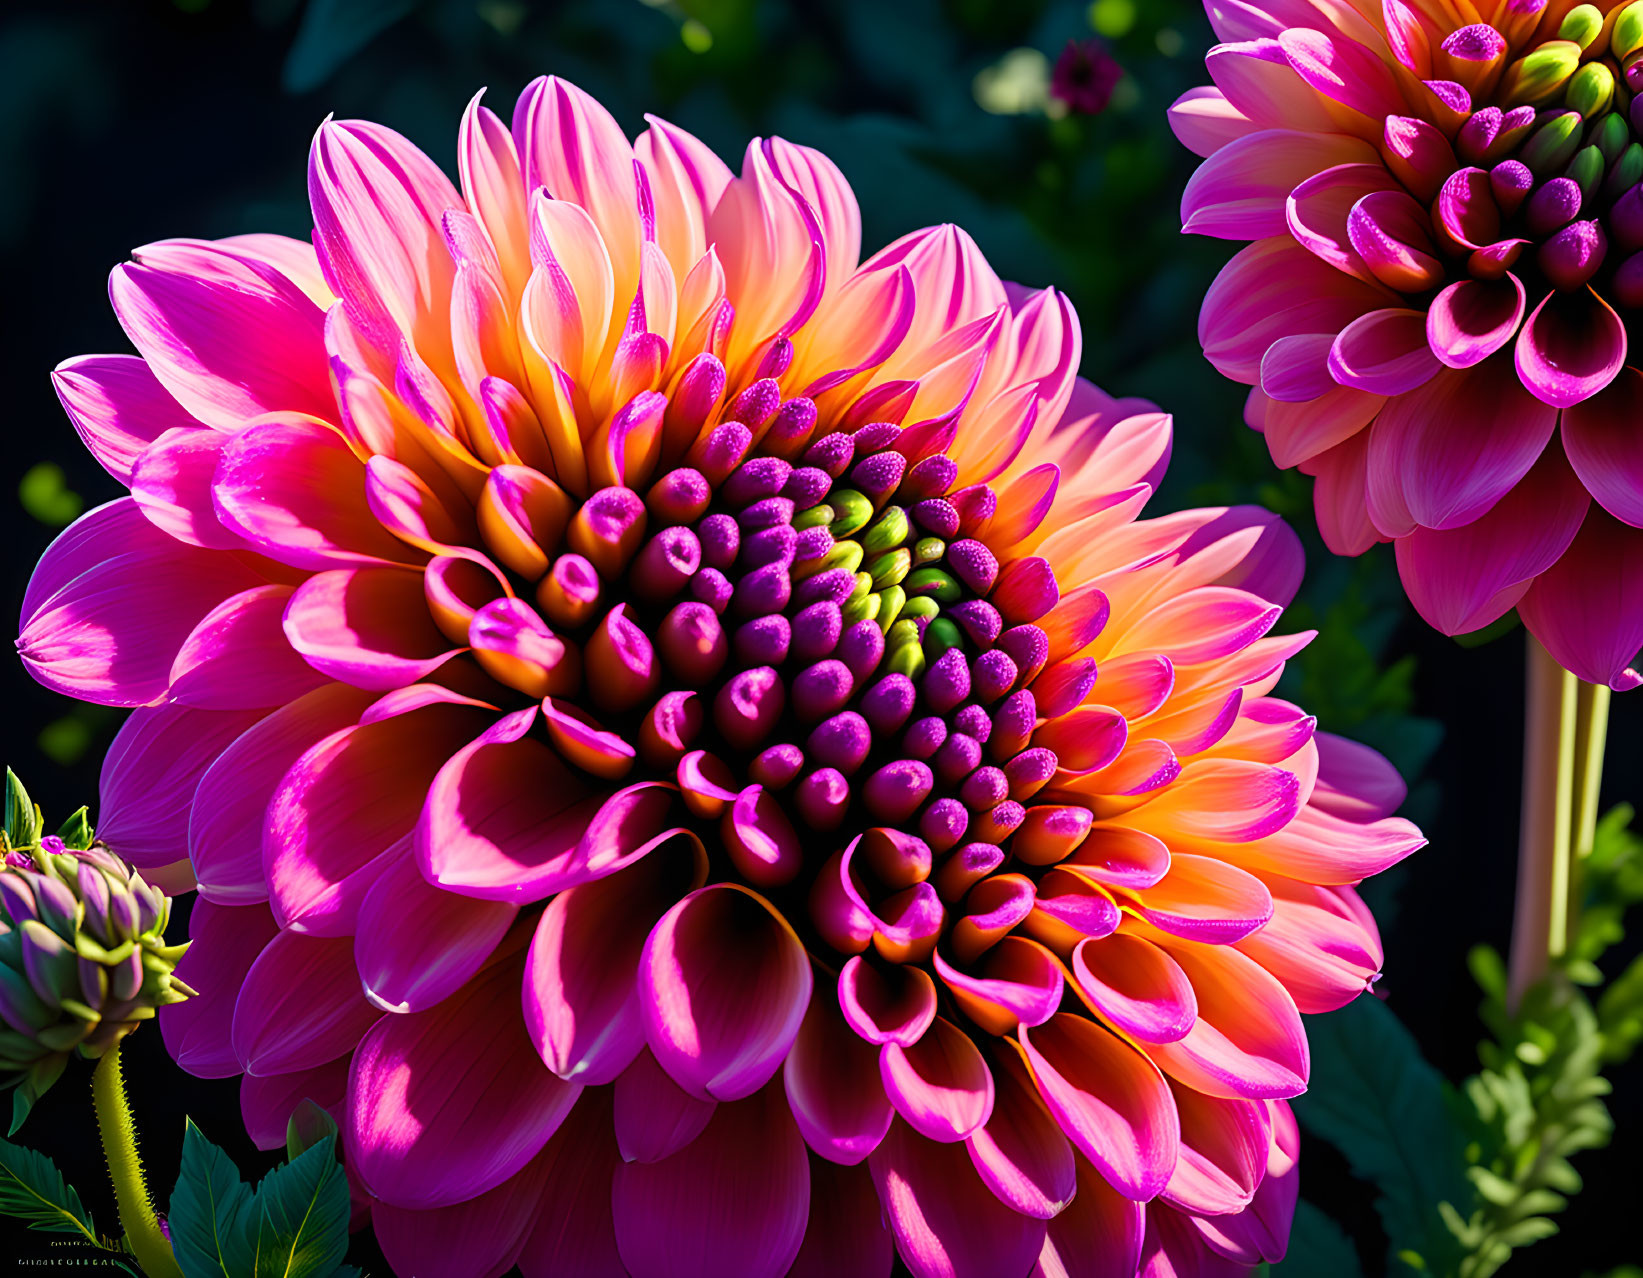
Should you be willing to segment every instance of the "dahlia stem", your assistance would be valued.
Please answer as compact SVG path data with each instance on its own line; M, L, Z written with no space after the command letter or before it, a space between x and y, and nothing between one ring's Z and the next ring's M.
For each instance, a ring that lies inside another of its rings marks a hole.
M1578 683L1576 736L1572 879L1567 916L1569 933L1574 934L1579 920L1579 886L1584 860L1592 854L1598 815L1601 779L1605 752L1611 690L1606 684Z
M118 1040L102 1055L92 1075L92 1091L99 1129L115 1193L120 1221L133 1252L147 1278L182 1278L149 1197L137 1145L135 1128L125 1093Z
M1562 955L1567 947L1572 858L1578 679L1561 668L1532 636L1527 638L1526 709L1522 807L1516 901L1509 970L1508 1006L1515 1010L1525 991L1547 974L1551 959Z

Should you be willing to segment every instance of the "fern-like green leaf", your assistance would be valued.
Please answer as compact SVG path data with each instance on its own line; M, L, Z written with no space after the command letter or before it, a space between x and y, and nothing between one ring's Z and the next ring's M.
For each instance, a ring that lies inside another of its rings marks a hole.
M73 1187L67 1184L57 1166L44 1154L0 1139L0 1214L22 1221L31 1229L51 1233L77 1234L96 1247L103 1245L90 1216Z

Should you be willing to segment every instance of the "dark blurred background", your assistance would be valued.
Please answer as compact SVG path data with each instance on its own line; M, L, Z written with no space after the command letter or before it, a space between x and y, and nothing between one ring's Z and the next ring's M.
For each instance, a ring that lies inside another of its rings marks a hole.
M1431 845L1370 889L1388 950L1381 992L1437 1067L1455 1081L1474 1070L1480 1027L1464 955L1478 941L1504 948L1510 925L1522 723L1522 631L1470 650L1427 629L1402 600L1388 547L1351 562L1328 556L1311 527L1309 481L1272 469L1260 438L1242 426L1242 393L1203 361L1194 334L1198 304L1229 246L1181 237L1175 210L1195 159L1173 140L1163 113L1178 93L1204 80L1201 57L1213 40L1197 0L624 0L75 0L36 4L7 0L0 21L0 243L6 288L3 384L8 397L4 591L13 615L34 560L64 523L118 491L78 442L49 387L50 368L73 354L129 349L106 304L105 273L147 240L268 230L307 237L304 166L311 133L327 113L377 119L407 134L453 174L457 120L479 85L505 120L521 86L543 71L567 76L603 101L632 135L653 111L697 133L735 166L749 136L774 133L826 150L855 185L868 251L917 226L952 220L969 230L1004 277L1066 290L1082 316L1085 373L1113 393L1150 396L1176 414L1175 462L1154 510L1255 500L1288 515L1308 541L1309 578L1286 623L1324 632L1294 664L1282 691L1319 715L1323 727L1371 742L1394 759L1412 786L1405 813L1426 827ZM1614 1143L1575 1159L1589 1186L1561 1218L1562 1233L1511 1261L1507 1275L1573 1275L1634 1260L1640 1252L1624 1210L1636 1194L1636 1147L1643 1130L1643 1069L1636 1060L1616 1077ZM6 677L7 756L53 821L96 796L99 759L121 716L45 693L14 664ZM157 1032L141 1032L125 1052L151 1177L163 1198L174 1175L185 1112L250 1171L270 1164L239 1135L236 1083L187 1080L168 1063ZM76 1067L38 1108L19 1139L49 1149L110 1229L114 1218L90 1119L88 1070ZM1307 1140L1302 1194L1344 1225L1370 1274L1383 1272L1386 1246L1368 1188L1330 1146ZM1643 693L1616 698L1604 803L1642 798ZM1061 67L1074 91L1051 95L1052 72L1071 42L1094 41ZM357 1239L357 1260L380 1278L387 1268ZM1610 952L1615 968L1638 950L1635 939Z

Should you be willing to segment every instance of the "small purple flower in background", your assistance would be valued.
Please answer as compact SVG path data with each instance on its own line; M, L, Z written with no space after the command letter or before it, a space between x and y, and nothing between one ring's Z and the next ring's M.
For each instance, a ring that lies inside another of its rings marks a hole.
M1083 40L1070 40L1055 63L1051 75L1050 96L1053 101L1064 104L1071 113L1095 115L1105 110L1125 71L1102 41L1094 37Z

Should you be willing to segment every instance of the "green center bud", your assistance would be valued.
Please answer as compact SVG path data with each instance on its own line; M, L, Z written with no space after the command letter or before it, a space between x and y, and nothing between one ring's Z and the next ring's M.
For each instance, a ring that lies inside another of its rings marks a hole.
M1610 36L1610 53L1622 61L1643 46L1643 0L1636 0L1617 15Z
M1605 22L1604 13L1594 5L1588 3L1577 6L1566 15L1558 31L1558 39L1574 42L1583 50L1589 48L1601 33Z
M194 994L172 971L188 945L167 945L164 936L170 913L170 899L93 838L85 808L74 814L55 835L42 835L39 814L9 771L4 863L0 865L0 1087L14 1088L12 1131L17 1129L35 1102L62 1073L72 1053L96 1059L160 1008Z
M1554 40L1539 46L1507 68L1500 91L1503 104L1509 108L1523 105L1540 106L1549 104L1561 96L1564 87L1580 67L1583 49L1573 40Z
M1569 79L1565 92L1566 105L1588 119L1594 119L1607 110L1613 100L1615 87L1615 74L1606 64L1594 62L1583 66Z

